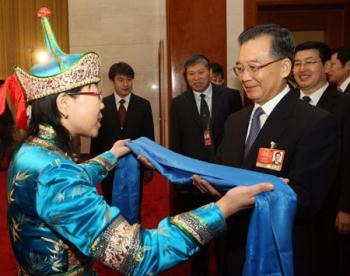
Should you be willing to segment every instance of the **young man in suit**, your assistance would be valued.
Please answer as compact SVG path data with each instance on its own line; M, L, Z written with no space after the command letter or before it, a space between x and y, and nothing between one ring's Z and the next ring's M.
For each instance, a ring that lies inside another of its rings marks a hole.
M341 91L349 95L350 95L350 48L348 48L342 47L344 48L339 48L332 50L331 61L331 66L328 75L330 82L334 82L338 87Z
M209 61L204 55L196 55L189 58L186 62L184 68L184 75L189 89L172 100L171 111L171 124L172 150L184 155L207 162L212 162L214 158L216 150L222 139L224 124L228 116L233 113L242 108L241 98L238 90L231 89L221 86L217 86L210 83ZM177 185L173 188L171 195L171 207L173 213L177 213L192 209L196 206L200 206L211 201L211 198L200 193L193 187ZM192 275L207 275L208 254L206 249L194 257L192 261Z
M222 142L217 151L217 159L222 164L275 175L284 178L297 195L297 209L293 232L294 275L315 275L314 270L316 264L313 259L315 238L315 220L323 207L333 180L337 149L336 119L330 113L314 107L299 99L296 94L287 83L287 79L291 71L294 52L294 43L292 34L286 29L274 24L255 26L242 33L239 37L240 50L234 71L241 83L248 98L255 103L251 106L247 107L229 117L225 125L224 136ZM229 223L227 245L225 254L224 275L241 275L245 257L247 230L251 212L246 212L241 215L236 216L231 220L236 224ZM282 164L278 166L261 162L265 157L265 153L272 154L277 151L283 153ZM196 185L200 185L203 192L208 192L214 189L204 180L194 177Z
M151 106L148 100L136 95L132 92L133 88L134 72L133 68L128 64L124 62L114 63L110 68L108 76L114 88L114 94L103 98L104 108L102 112L103 117L101 121L101 127L98 136L91 141L91 155L95 156L109 149L117 140L130 138L135 139L144 136L154 140L154 127ZM110 204L112 192L114 173L114 169L102 183L102 192L107 202ZM147 174L151 173L147 170Z
M340 151L337 169L337 175L330 192L323 210L317 223L318 226L315 235L319 235L322 242L318 244L319 248L317 251L322 259L319 265L319 274L329 275L333 274L338 275L348 275L350 270L344 271L345 267L339 267L338 252L338 244L342 248L344 243L349 240L350 228L350 163L348 159L350 152L350 97L339 91L336 87L329 84L327 80L327 74L330 66L329 61L331 57L331 52L328 46L321 42L315 41L307 41L297 46L295 50L293 72L294 78L300 89L298 92L300 99L306 99L310 104L328 111L336 117L338 124L340 142ZM345 256L341 255L341 260L348 260L350 256ZM336 234L338 229L339 235ZM341 269L337 272L338 267Z

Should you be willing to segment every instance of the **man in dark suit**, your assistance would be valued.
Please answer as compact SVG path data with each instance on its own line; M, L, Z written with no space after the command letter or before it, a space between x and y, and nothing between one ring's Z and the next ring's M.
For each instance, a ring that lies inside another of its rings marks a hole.
M338 89L347 94L350 95L350 48L348 48L342 47L344 48L339 48L332 50L331 61L331 66L329 72L328 71L329 80L337 85Z
M293 234L294 268L295 275L315 275L313 270L315 265L313 257L315 238L313 234L316 226L314 221L324 204L334 177L334 168L336 161L337 144L336 123L335 118L330 113L314 107L299 99L294 91L287 85L287 79L291 71L294 51L294 43L292 34L286 29L273 24L255 26L242 33L239 37L240 51L234 71L241 83L247 96L254 104L230 116L225 125L224 136L222 142L217 151L217 160L223 164L275 175L285 179L287 183L295 192L298 197L296 219ZM250 212L246 212L233 218L234 224L229 221L227 245L224 268L224 275L241 275L244 262L248 224L250 219ZM264 153L273 154L277 151L283 153L282 164L278 166L259 162L265 158ZM206 181L198 178L194 181L201 186L202 191L207 191L210 187Z
M337 169L337 175L327 199L326 203L317 223L318 227L314 235L318 235L322 243L317 244L320 250L316 250L322 259L319 265L319 275L348 275L350 272L349 268L345 272L343 267L339 267L338 252L338 243L341 247L340 240L342 244L349 238L350 230L350 163L348 159L350 152L350 97L339 91L336 87L329 84L327 80L327 73L329 69L329 61L331 57L331 52L327 45L321 42L313 41L309 41L298 45L295 50L294 64L293 69L294 78L300 89L298 96L302 99L307 100L310 104L328 111L334 115L337 119L340 142L340 151ZM339 256L344 260L350 260L350 255L345 256ZM337 235L337 229L341 235Z
M109 78L113 85L115 90L113 94L104 98L103 101L105 107L102 111L103 117L101 121L101 127L98 136L91 141L91 155L95 156L109 149L117 140L130 138L135 139L144 136L154 140L154 129L151 106L149 101L132 93L134 76L134 70L129 64L122 62L111 65L109 72ZM111 201L114 174L113 169L102 183L102 191L106 200L110 205Z
M171 107L171 134L172 140L171 146L173 150L181 154L204 161L212 162L215 154L216 149L222 140L224 124L228 116L234 112L242 108L241 98L239 91L221 86L217 86L210 83L209 61L204 55L196 55L191 57L186 62L184 75L189 88L185 92L173 99ZM178 185L172 190L171 206L172 212L176 214L182 212L192 209L207 203L211 200L208 196L204 196L193 187L186 187ZM207 274L207 262L202 258L208 259L208 254L204 251L192 260L192 275L203 275Z

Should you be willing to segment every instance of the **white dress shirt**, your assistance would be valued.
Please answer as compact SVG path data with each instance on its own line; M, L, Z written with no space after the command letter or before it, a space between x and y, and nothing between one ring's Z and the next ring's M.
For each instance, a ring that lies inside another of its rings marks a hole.
M252 121L252 118L255 111L258 107L261 107L264 112L265 113L260 116L260 124L261 128L262 128L269 116L276 106L285 95L290 91L290 88L287 84L286 87L278 94L273 98L269 100L269 101L262 105L255 103L250 117L248 129L246 136L246 141L247 139L249 134Z
M212 114L212 86L210 83L208 87L204 92L198 92L193 90L193 92L195 99L198 111L198 113L200 113L200 109L201 99L200 95L203 94L205 95L205 98L204 98L208 105L211 116Z
M120 102L121 99L124 99L124 101L125 99L124 106L126 110L127 111L130 100L131 94L130 92L126 97L123 98L118 95L116 94L118 93L114 93L116 105L117 106L117 110L119 110Z
M343 93L347 87L350 83L350 77L349 77L338 87Z
M310 95L304 94L304 93L301 89L300 92L300 98L301 100L304 96L308 96L311 99L309 103L310 104L314 106L316 106L318 102L324 93L327 88L328 88L329 84L327 81L326 84L311 94Z

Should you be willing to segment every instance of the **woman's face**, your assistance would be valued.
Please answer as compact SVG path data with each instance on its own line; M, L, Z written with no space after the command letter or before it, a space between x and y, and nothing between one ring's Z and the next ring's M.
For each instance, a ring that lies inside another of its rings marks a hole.
M101 126L100 122L102 117L101 111L104 107L102 100L102 94L98 90L97 85L93 84L82 87L81 92L78 92L76 96L67 98L67 108L64 114L69 116L65 118L62 118L62 122L69 132L72 137L78 136L91 137L95 137L98 135L98 131Z

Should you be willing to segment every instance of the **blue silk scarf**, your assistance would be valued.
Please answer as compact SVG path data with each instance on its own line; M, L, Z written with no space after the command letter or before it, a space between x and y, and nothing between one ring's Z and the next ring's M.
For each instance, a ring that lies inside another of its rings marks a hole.
M263 193L257 196L248 231L246 254L246 260L244 268L244 275L250 276L263 275L293 275L292 232L295 214L297 198L292 189L279 178L274 176L241 169L208 163L183 156L167 149L143 137L128 143L128 146L133 153L126 156L121 159L115 175L112 199L112 205L119 207L122 213L131 224L138 221L139 208L140 172L140 167L135 157L139 155L145 156L162 175L172 182L179 184L188 185L192 183L191 175L196 174L207 180L221 190L225 191L232 187L241 185L248 186L263 182L269 182L274 184L274 191Z

